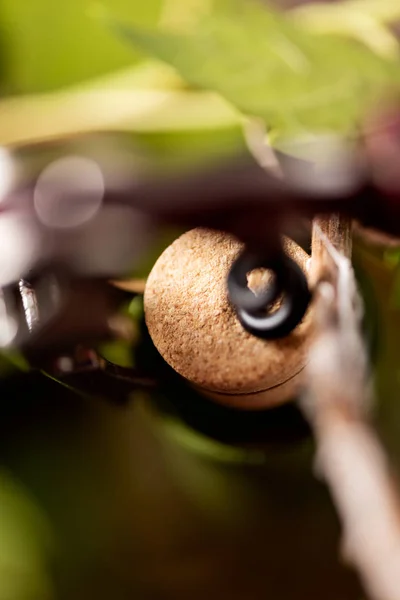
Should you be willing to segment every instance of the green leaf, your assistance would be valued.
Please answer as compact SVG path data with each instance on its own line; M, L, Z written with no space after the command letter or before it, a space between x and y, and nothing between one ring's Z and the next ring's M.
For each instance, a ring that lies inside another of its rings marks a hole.
M162 427L167 436L182 446L187 450L206 458L223 463L246 464L263 464L265 461L265 453L261 450L252 448L248 449L237 446L228 445L208 437L188 427L177 418L164 416L158 416L158 425Z
M390 306L395 309L398 310L400 309L400 270L398 266L397 267L394 274L392 287L390 301Z
M2 0L0 8L0 46L3 66L1 76L2 90L11 93L27 93L48 91L106 73L112 70L133 64L141 58L140 51L133 54L116 39L109 35L100 19L96 17L96 4L89 0L70 0L63 2L51 0ZM150 26L158 20L163 0L147 0L133 3L129 0L103 0L104 11L112 7L113 14L136 25Z
M141 296L137 296L133 298L129 304L127 312L136 322L138 322L142 319L144 314L143 299Z
M333 4L324 2L314 2L311 4L301 4L290 11L290 16L297 20L301 19L307 26L316 27L321 30L325 28L330 29L334 28L339 32L341 27L347 32L349 25L344 21L353 15L358 15L362 21L365 16L382 25L386 24L395 23L400 17L400 3L396 0L342 0Z
M101 344L98 349L100 355L110 362L116 365L123 367L133 367L134 365L133 355L132 348L132 344L124 340L115 341Z
M396 23L400 17L400 3L396 0L343 0L334 4L326 3L316 3L301 5L290 11L290 16L295 22L320 35L332 34L347 35L362 42L378 54L386 58L399 58L400 52L399 42L395 35L387 25L391 23Z
M1 521L0 556L0 599L26 600L35 598L50 599L55 596L47 566L53 547L52 531L47 518L25 489L18 482L11 478L8 472L1 470L0 475L0 501Z
M399 266L400 260L400 249L396 247L397 248L388 248L384 253L383 260L384 258L384 264L388 266L391 269L397 268Z
M214 12L200 20L191 33L167 32L157 29L150 30L114 23L116 31L141 49L175 67L181 76L192 86L216 91L246 114L263 118L268 126L284 136L314 131L329 130L346 133L356 128L360 115L389 86L400 86L399 61L382 58L360 42L335 35L315 35L297 26L288 18L256 3L228 0L216 8Z
M47 93L8 97L0 100L0 144L7 145L40 143L48 140L101 131L127 131L139 133L186 131L207 131L238 127L242 117L231 105L215 93L182 89L183 84L176 74L165 68L162 64L146 63L138 66L67 88Z

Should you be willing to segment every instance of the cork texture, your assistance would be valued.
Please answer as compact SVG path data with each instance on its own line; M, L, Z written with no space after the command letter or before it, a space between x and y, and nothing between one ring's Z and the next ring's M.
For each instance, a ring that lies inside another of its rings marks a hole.
M270 341L261 340L247 333L237 319L235 311L228 298L226 281L231 265L243 248L242 244L228 234L198 228L187 232L166 249L156 263L148 278L144 296L145 318L149 332L157 349L169 365L190 382L210 396L223 403L238 406L258 407L284 402L296 392L295 381L305 365L311 322L311 308L301 323L287 338ZM284 239L285 251L306 271L309 257L300 247L290 240ZM249 278L249 285L255 291L268 284L269 272L256 271ZM271 392L266 395L261 392Z

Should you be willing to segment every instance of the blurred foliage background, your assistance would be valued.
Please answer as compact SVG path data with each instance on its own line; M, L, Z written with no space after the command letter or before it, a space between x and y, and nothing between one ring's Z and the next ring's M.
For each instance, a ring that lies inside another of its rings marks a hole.
M1 385L0 424L0 600L84 599L91 598L178 600L182 598L255 599L264 598L358 600L363 596L355 579L340 563L338 520L325 490L312 474L313 445L305 425L294 407L255 417L215 408L178 383L161 397L132 394L131 402L122 406L100 397L85 399L39 373L12 371L7 366ZM357 136L360 115L389 90L398 91L400 50L394 30L400 11L398 0L354 0L294 7L280 1L270 5L236 0L113 0L100 2L39 0L0 0L0 142L30 159L36 168L68 146L101 150L102 143L137 166L181 169L189 164L246 149L246 125L252 117L264 119L270 142L278 146L289 137L331 131ZM397 297L390 303L399 254L357 243L354 258L368 285L369 298L379 316L376 379L377 394L376 421L394 463L399 465L398 407L399 380L397 332L400 325ZM138 274L144 275L177 232L167 232ZM136 352L155 369L162 368L151 352L140 346ZM132 317L140 324L143 315L138 309ZM291 8L283 17L276 8Z

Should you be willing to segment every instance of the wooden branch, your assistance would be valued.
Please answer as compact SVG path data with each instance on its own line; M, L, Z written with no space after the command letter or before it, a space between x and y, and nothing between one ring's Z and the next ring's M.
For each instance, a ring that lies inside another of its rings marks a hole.
M399 493L384 452L368 418L372 396L366 352L359 330L359 319L352 309L355 284L350 262L346 268L349 284L347 291L347 312L344 307L338 312L338 294L333 283L320 283L315 293L316 336L311 347L307 372L307 394L301 404L313 428L317 444L316 466L318 473L325 481L330 490L342 523L345 559L356 568L366 591L372 600L400 600L400 510Z
M312 285L326 275L331 270L332 260L328 254L324 236L329 242L333 248L343 256L350 259L352 252L352 221L349 217L339 214L332 214L330 215L320 215L314 218L312 230L312 266L310 272L310 277Z
M116 280L109 281L113 286L124 291L130 292L134 294L142 295L144 292L146 284L146 279L144 278L142 279L138 279Z

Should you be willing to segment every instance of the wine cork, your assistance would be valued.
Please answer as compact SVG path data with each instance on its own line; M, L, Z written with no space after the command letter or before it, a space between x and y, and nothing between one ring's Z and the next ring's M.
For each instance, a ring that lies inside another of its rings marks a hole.
M144 297L145 318L150 335L156 347L167 363L203 394L222 404L243 409L262 409L278 405L293 398L299 390L302 382L302 374L306 361L312 320L310 308L298 327L286 338L266 341L252 336L241 325L229 300L226 279L232 264L243 249L243 245L235 238L225 233L198 228L184 234L165 250L156 263L148 277ZM306 272L310 256L291 240L284 239L285 252ZM267 285L271 274L265 270L256 270L249 277L249 286L255 293Z

